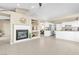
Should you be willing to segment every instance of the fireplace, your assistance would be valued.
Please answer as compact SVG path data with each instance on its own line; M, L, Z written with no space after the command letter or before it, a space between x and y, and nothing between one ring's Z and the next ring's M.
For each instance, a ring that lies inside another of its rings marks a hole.
M28 37L28 30L16 30L16 40L18 40L27 39Z

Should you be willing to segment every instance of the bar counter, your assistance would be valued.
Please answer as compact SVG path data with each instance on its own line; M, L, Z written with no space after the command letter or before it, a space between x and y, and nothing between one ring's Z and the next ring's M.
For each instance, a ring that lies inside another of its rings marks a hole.
M61 39L73 41L79 42L79 31L55 31L56 37L57 39Z

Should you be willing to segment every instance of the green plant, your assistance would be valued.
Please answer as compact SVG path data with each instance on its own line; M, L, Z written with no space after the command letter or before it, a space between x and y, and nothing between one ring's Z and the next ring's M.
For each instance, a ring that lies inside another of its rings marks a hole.
M30 39L32 36L32 35L29 31L28 36Z
M2 30L0 30L0 33L2 33Z

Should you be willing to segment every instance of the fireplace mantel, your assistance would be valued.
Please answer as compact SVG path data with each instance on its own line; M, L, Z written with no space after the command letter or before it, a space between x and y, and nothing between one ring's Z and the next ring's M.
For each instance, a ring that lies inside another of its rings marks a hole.
M16 30L27 30L29 33L30 26L22 25L14 25L14 32L13 30L14 34L14 41L13 39L14 43L16 43L21 42L27 40L31 40L29 38L18 40L16 40L16 33L17 35Z

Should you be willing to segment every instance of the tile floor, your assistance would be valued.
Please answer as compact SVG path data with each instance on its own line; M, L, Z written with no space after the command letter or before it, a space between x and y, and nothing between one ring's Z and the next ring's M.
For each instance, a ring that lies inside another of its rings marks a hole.
M42 38L38 39L27 41L12 45L9 45L9 42L5 41L0 41L0 54L3 55L68 55L75 54L73 55L79 54L79 43L78 42L74 42L62 40L60 39L56 39L52 37L40 37Z

